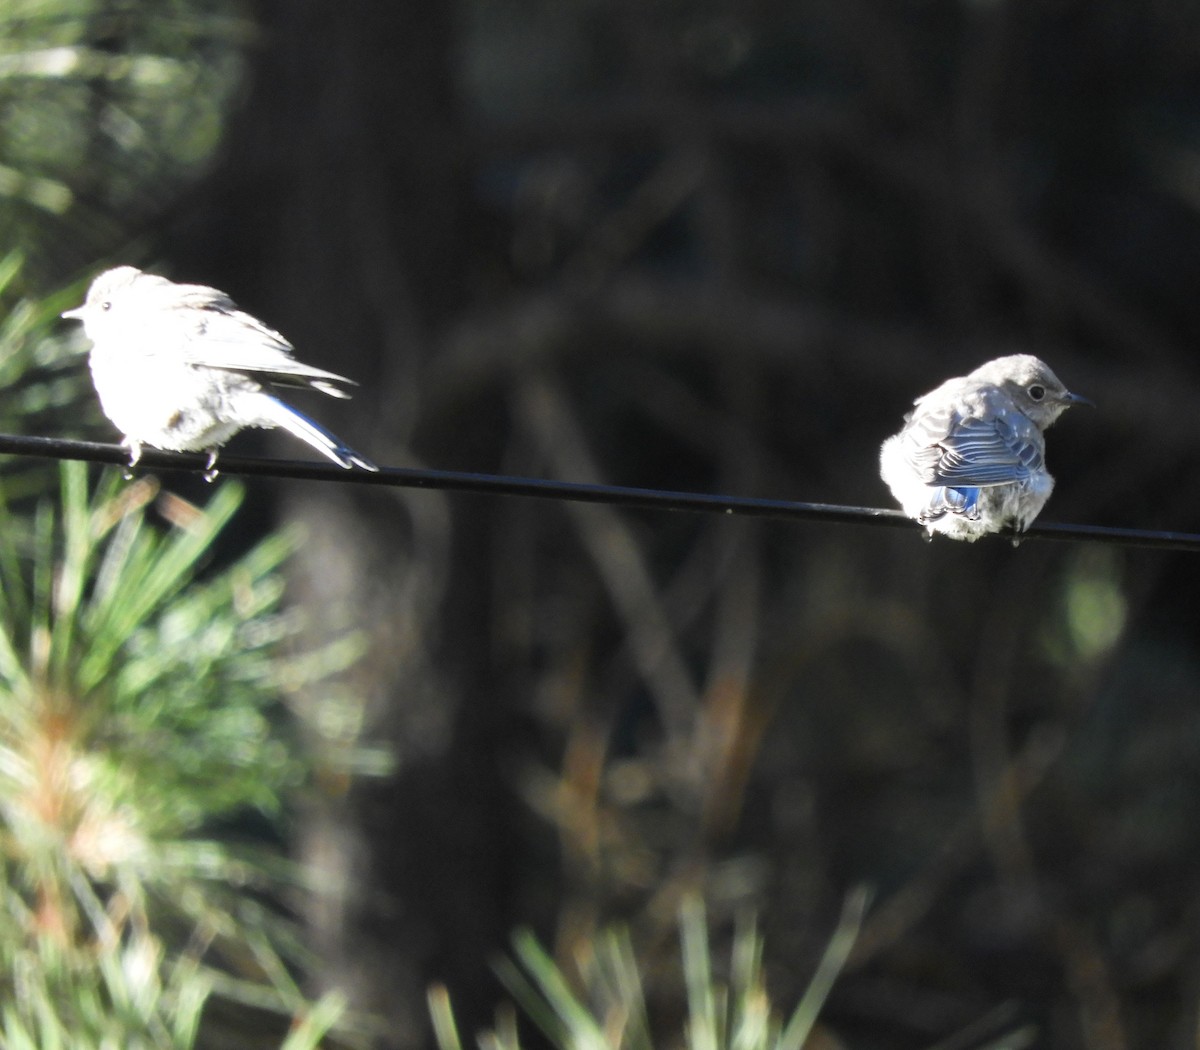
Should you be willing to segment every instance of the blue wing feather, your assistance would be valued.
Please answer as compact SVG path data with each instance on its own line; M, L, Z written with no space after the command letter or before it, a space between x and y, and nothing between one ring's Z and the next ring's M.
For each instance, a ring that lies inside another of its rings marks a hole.
M948 408L936 412L916 413L905 430L910 462L927 484L945 484L953 488L1000 485L1023 481L1043 467L1043 445L1040 433L1031 421L1020 415L994 414L963 416L956 409Z

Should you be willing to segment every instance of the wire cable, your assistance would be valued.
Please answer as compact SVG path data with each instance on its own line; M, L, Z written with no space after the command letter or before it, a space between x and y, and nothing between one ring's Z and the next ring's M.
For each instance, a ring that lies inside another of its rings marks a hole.
M222 453L216 467L223 474L351 483L602 504L642 510L801 520L908 528L920 528L901 511L867 507L581 483L512 476L418 468L385 467L376 472L317 462L242 457ZM1200 552L1200 534L1182 532L1046 522L1033 524L1019 539L1102 543L1139 548ZM129 451L120 445L52 438L0 434L0 454L86 461L128 467ZM136 468L205 474L207 462L206 454L167 452L145 448ZM1000 533L1001 538L1016 539L1014 533Z

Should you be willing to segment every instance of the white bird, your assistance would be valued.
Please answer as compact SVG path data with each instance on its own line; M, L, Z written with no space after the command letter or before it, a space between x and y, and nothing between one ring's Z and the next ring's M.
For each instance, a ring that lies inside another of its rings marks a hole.
M1009 527L1023 533L1042 510L1054 487L1054 478L1045 470L1045 431L1070 405L1093 403L1067 390L1046 364L1034 356L1021 354L994 359L964 377L951 379L917 400L901 431L883 443L880 460L881 475L907 515L925 526L930 538L935 531L968 542Z
M344 468L379 469L333 435L268 391L270 387L312 388L337 398L348 398L352 380L296 361L289 340L238 308L227 294L211 287L176 283L127 265L105 271L92 281L83 306L64 312L62 317L80 320L93 344L88 363L104 414L121 431L133 465L138 462L144 445L163 450L208 452L208 475L213 476L219 448L243 428L283 428Z

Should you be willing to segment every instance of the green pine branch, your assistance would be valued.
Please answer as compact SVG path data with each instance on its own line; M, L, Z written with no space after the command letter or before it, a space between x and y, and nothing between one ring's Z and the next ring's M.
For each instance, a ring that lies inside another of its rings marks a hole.
M627 928L612 926L585 943L574 962L574 981L528 930L518 931L513 938L514 958L499 961L497 973L527 1018L554 1050L652 1050L656 1046L684 1046L688 1050L802 1050L813 1031L820 1011L857 938L870 895L863 888L849 893L837 926L800 1001L785 1018L778 1013L768 996L763 961L763 939L754 923L744 923L735 931L727 981L715 978L704 907L698 896L685 899L679 913L680 941L687 1009L682 1036L654 1030L646 1009L643 972ZM438 984L429 990L429 1006L439 1050L463 1050L448 991ZM514 1015L500 1010L496 1027L477 1038L481 1050L520 1050L524 1045Z
M127 482L109 471L91 492L83 464L63 464L57 502L42 500L31 515L0 500L0 786L0 1047L191 1047L203 1029L206 1008L217 998L293 1018L287 1050L316 1046L342 1011L339 998L308 1002L295 976L306 960L288 920L272 904L288 866L276 853L214 833L254 813L274 819L306 770L284 731L283 690L344 665L355 653L347 645L293 662L282 648L294 625L279 609L283 583L277 571L291 547L287 536L270 536L225 569L208 570L214 542L242 502L238 485L222 485L203 509L160 493L153 478ZM167 525L152 519L153 506L166 514Z

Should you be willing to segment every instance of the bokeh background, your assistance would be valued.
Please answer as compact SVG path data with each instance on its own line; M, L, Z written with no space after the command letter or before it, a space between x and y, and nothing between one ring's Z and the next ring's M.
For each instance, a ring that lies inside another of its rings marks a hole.
M362 381L354 401L305 406L376 462L888 507L875 456L916 395L1003 352L1035 352L1099 409L1071 412L1049 436L1056 490L1045 520L1200 531L1200 309L1200 5L1189 0L260 0L5 0L0 15L0 227L30 293L46 293L120 261L221 288L293 340L302 359ZM918 530L722 519L342 485L257 483L237 530L299 523L306 539L289 566L288 602L306 614L307 646L362 631L367 652L342 679L315 748L375 749L388 763L357 777L336 761L295 803L289 845L321 890L300 917L321 962L311 980L386 1018L380 1048L428 1046L425 986L445 981L468 1034L505 998L491 967L515 927L528 924L565 959L609 921L628 922L663 1018L680 994L671 936L680 900L701 893L717 944L740 912L760 915L771 994L786 1003L802 995L851 888L871 886L873 905L810 1045L833 1048L1184 1048L1200 1044L1200 565L1197 554L1045 542L922 543ZM46 420L61 436L113 437L94 409ZM238 450L301 456L284 438L244 436Z

